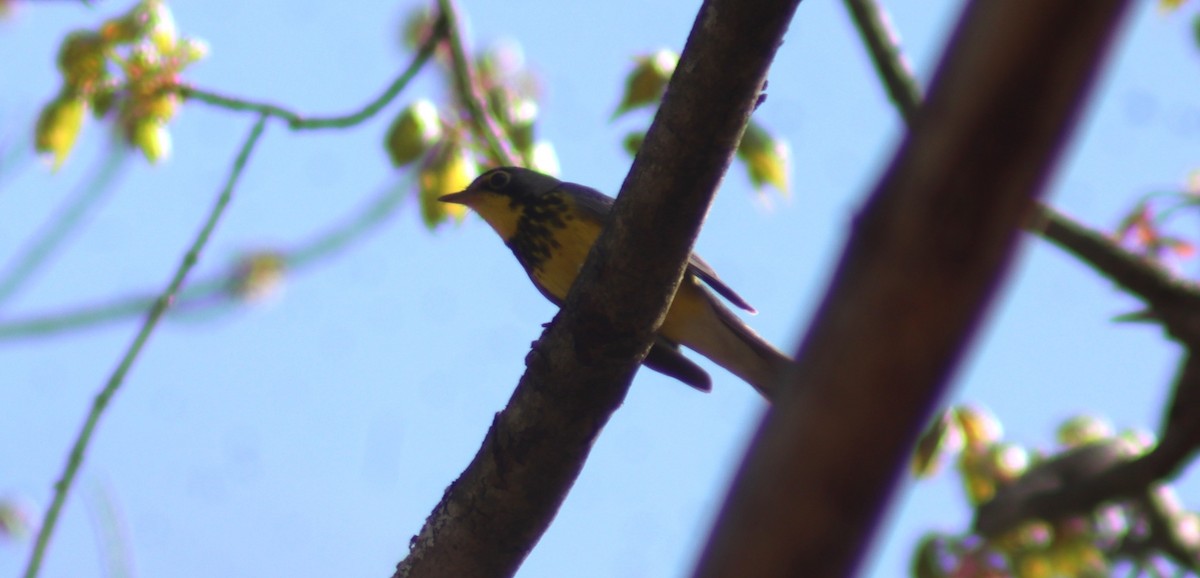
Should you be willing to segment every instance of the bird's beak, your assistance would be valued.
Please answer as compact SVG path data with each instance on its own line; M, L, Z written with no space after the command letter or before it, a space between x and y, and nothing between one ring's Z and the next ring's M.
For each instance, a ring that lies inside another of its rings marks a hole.
M438 198L438 201L442 202L460 204L469 206L472 200L475 196L469 189L444 195Z

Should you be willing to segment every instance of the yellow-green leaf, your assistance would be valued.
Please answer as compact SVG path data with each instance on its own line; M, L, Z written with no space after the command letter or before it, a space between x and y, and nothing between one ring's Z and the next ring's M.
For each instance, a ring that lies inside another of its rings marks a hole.
M626 78L626 87L622 100L613 115L614 119L633 109L656 104L661 98L678 62L678 55L671 50L663 49L649 55L636 58L634 68Z
M1077 447L1112 437L1115 433L1112 425L1104 419L1093 416L1081 415L1069 419L1059 427L1057 434L1059 443L1068 447Z
M939 535L931 533L923 537L915 550L911 564L911 574L917 578L944 578L948 575L942 562L944 538Z
M87 93L107 76L106 55L108 44L100 35L89 31L76 31L68 35L61 45L58 56L58 65L67 86L76 93Z
M145 118L135 123L130 141L141 150L148 161L155 163L168 157L171 151L171 137L164 121L152 118Z
M991 499L996 493L996 481L990 461L990 456L988 452L973 450L969 447L960 454L958 466L969 502L972 506L976 506Z
M770 185L785 195L789 193L790 149L785 141L773 137L763 127L752 121L747 126L737 150L737 155L745 164L752 183L760 192L765 186Z
M626 135L623 141L623 149L632 156L636 156L636 155L645 139L645 131L633 131Z
M286 272L286 260L280 252L269 250L249 252L241 257L234 267L228 290L234 298L247 302L258 302L277 295L282 288Z
M146 24L148 28L148 37L157 49L163 53L170 53L174 50L178 37L175 21L172 13L164 0L143 0L139 8L144 9L146 14Z
M965 437L965 441L968 447L979 448L998 441L1003 435L1001 424L991 413L981 407L960 406L954 409L955 418L959 423Z
M402 110L392 123L386 137L386 148L393 165L397 167L405 166L420 158L442 136L442 126L436 106L428 100L421 99Z
M1197 14L1193 20L1193 25L1192 29L1193 35L1193 39L1197 45L1197 47L1200 47L1200 14Z
M65 92L43 108L35 127L35 147L38 152L52 154L52 168L56 170L63 164L73 148L80 132L87 112L87 101L74 94Z
M203 59L209 54L210 50L209 44L203 40L192 38L185 38L180 40L176 50L174 52L181 60L183 65L191 64L199 61Z
M22 506L14 502L6 500L0 500L0 537L13 538L22 538L28 535L31 526L28 513Z
M949 410L941 413L922 434L918 440L911 466L913 475L919 478L930 477L939 471L946 453L948 438L956 434L953 430L955 423Z
M423 221L428 228L433 229L451 217L459 221L465 216L466 206L441 202L437 199L446 194L460 191L466 188L477 174L477 165L466 149L456 143L450 143L431 157L422 167L419 174L419 200Z

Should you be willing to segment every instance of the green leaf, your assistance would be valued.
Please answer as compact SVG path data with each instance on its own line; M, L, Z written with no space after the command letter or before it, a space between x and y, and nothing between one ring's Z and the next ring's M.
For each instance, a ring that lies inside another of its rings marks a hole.
M465 189L476 175L478 171L476 163L465 148L457 143L447 143L422 166L419 176L419 202L424 223L431 231L451 217L460 222L467 210L465 206L437 201L439 197Z
M420 158L434 144L442 138L442 126L436 106L428 100L421 99L402 110L392 123L386 136L385 145L392 163L395 167L403 167Z
M645 131L632 131L626 135L623 141L623 147L630 156L636 156L636 155L645 139Z
M1060 426L1057 433L1058 442L1067 447L1077 447L1110 438L1114 435L1114 427L1106 420L1095 416L1081 415L1069 419Z
M678 55L671 50L663 49L650 55L642 56L636 59L634 68L626 78L626 88L621 102L611 118L615 119L628 112L638 108L657 104L661 98L678 62Z
M40 153L49 153L52 157L52 167L55 171L63 164L73 149L87 112L87 103L84 99L69 91L65 91L43 108L35 127L35 149Z
M130 141L141 150L147 160L154 164L170 156L172 145L171 137L164 121L151 117L147 117L134 125Z
M941 413L923 433L918 440L911 467L914 477L923 478L931 477L939 471L947 451L947 438L957 433L951 429L956 425L949 410L948 410Z
M785 141L774 137L752 120L747 126L737 150L737 156L746 166L751 183L761 192L768 184L786 196L789 192L790 149Z

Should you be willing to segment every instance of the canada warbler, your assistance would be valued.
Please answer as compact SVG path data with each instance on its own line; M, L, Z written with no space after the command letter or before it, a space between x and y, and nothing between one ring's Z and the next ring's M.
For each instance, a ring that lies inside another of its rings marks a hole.
M501 167L481 174L465 190L440 197L443 202L458 203L473 209L497 232L517 258L541 293L560 307L609 215L614 200L598 191L523 168ZM714 270L694 253L689 259L688 268L644 364L700 390L709 392L712 383L707 373L680 353L679 344L689 347L748 382L768 399L773 398L775 378L792 361L752 330L702 285L702 281L731 303L752 313L754 309L719 279Z

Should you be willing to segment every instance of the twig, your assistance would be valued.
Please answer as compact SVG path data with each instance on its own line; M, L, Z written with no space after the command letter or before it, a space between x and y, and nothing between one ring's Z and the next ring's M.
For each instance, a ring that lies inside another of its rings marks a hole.
M239 151L225 184L201 229L183 257L172 278L147 314L143 324L105 385L95 398L85 422L74 443L60 479L54 486L54 495L37 535L29 562L24 573L24 578L35 578L56 525L59 515L81 466L87 449L100 418L116 393L163 315L173 302L178 291L197 261L232 197L233 192L255 146L263 133L268 115L260 114Z
M78 329L98 326L142 314L155 305L158 293L144 292L139 294L116 298L98 303L84 305L71 310L62 310L49 314L11 320L0 325L0 342L39 337L47 337ZM228 280L227 275L191 283L178 294L172 306L173 311L210 299L223 291Z
M907 124L911 125L922 98L920 88L903 53L885 10L873 0L845 0L846 5L872 58L873 63L891 98Z
M373 116L389 104L407 86L433 54L437 45L446 35L446 24L447 20L444 16L438 19L433 31L421 46L408 67L384 90L382 94L359 110L349 114L329 117L306 117L301 114L273 104L255 102L223 95L195 87L181 85L176 88L183 97L234 111L254 112L264 116L283 119L291 130L314 130L332 128L346 128L362 123Z
M14 145L10 134L0 135L0 188L8 180L13 178L33 163L25 162L27 157L31 156L31 147Z
M911 125L919 109L922 99L920 88L892 31L888 26L889 18L880 4L874 0L845 0L846 5L867 48L873 63L890 97L906 124ZM1048 234L1051 229L1059 230L1072 229L1073 221L1038 201L1035 205L1035 221L1041 223L1042 227L1031 227L1032 232ZM1111 247L1120 248L1110 242Z
M230 110L256 113L261 116L282 119L292 130L309 130L350 127L370 118L393 100L412 80L432 55L438 43L447 37L447 18L439 17L430 35L421 46L410 64L382 94L357 111L343 116L307 118L300 114L272 104L255 102L222 95L198 88L181 85L175 88L185 97ZM152 303L154 298L149 295L137 295L96 305L85 305L70 311L0 323L0 342L30 336L43 336L77 328L113 321L144 312ZM227 277L205 281L180 295L181 302L210 297L224 287L220 284Z
M1149 535L1147 539L1147 545L1156 551L1164 553L1181 567L1189 569L1194 573L1200 573L1200 550L1193 544L1189 544L1189 539L1182 535L1183 526L1173 516L1164 500L1152 490L1148 490L1137 500L1139 513L1145 517L1148 523Z
M291 275L334 255L379 226L392 214L406 196L411 184L407 182L389 187L341 223L283 252L284 265ZM154 305L157 293L145 291L139 293L43 315L11 320L0 324L0 342L37 337L48 337L69 331L112 323L144 312ZM231 272L222 272L187 284L178 294L169 315L200 305L211 303L226 292L235 274Z
M466 54L465 44L462 36L457 13L453 0L438 0L442 16L447 22L453 73L456 89L467 110L475 131L487 144L490 156L499 164L509 166L522 164L521 159L509 148L510 139L505 137L503 129L496 124L487 110L486 98L479 93L479 87L473 66Z
M1084 261L1125 290L1151 304L1165 304L1172 301L1200 299L1200 292L1195 284L1175 276L1165 268L1150 260L1138 256L1121 247L1108 236L1090 228L1060 213L1054 213L1054 217L1037 220L1030 224L1029 229ZM1040 216L1045 217L1049 215L1049 210L1042 212Z
M26 245L0 278L0 305L12 298L48 260L65 239L82 223L83 219L114 185L129 156L129 148L120 144L113 144L100 162L94 174L88 176L81 187L62 204L34 239Z

